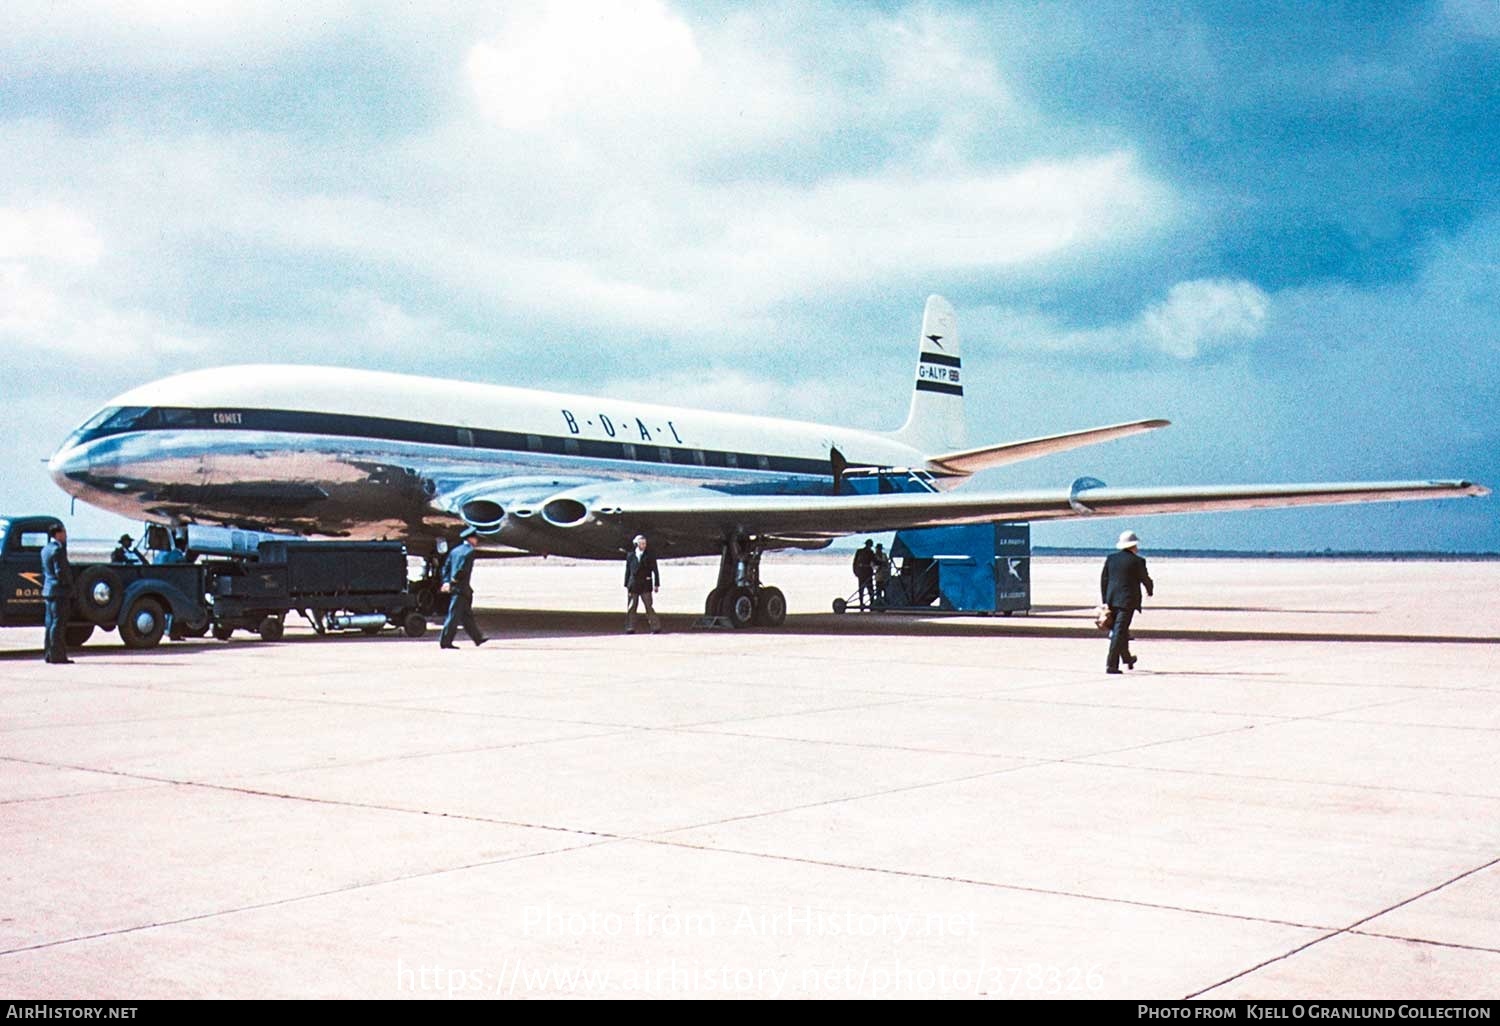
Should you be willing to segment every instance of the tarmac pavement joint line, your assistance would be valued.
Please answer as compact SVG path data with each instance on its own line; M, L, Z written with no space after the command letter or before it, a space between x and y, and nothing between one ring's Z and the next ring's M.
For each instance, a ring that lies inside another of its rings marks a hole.
M1342 935L1361 932L1355 929L1362 924L1387 914L1420 899L1436 893L1466 878L1500 864L1500 857L1465 871L1426 890L1395 903L1346 926L1293 948L1274 958L1266 960L1200 990L1184 995L1183 1001L1205 996L1210 992L1247 976L1275 963L1283 961L1326 941ZM1413 943L1442 947L1471 948L1468 946L1421 939L1398 938ZM1369 936L1377 936L1373 934L1363 934Z
M528 852L504 857L348 885L257 903L215 910L177 918L53 940L0 951L0 958L82 942L202 921L243 913L252 912L343 894L514 862L613 843L624 838L606 838L592 842L536 852ZM353 805L357 807L372 808L351 803L330 803L325 804ZM454 816L448 817L475 820L479 817ZM252 792L245 792L253 796L262 796Z
M1339 780L1325 780L1246 773L1235 773L1192 767L1147 766L1102 761L1099 756L1084 756L1062 761L1101 768L1195 776L1204 776L1292 784L1341 787L1390 793L1466 799L1500 803L1500 795L1478 793L1443 791L1422 788L1402 787L1385 784L1371 784ZM1114 752L1105 754L1121 754Z

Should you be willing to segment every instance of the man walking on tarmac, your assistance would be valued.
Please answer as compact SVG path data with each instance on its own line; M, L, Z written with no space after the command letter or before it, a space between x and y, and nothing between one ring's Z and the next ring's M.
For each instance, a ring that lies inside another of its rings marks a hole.
M1147 570L1146 562L1138 553L1139 539L1135 532L1127 530L1120 535L1116 545L1118 551L1106 558L1101 574L1101 602L1109 607L1113 615L1106 669L1107 674L1119 674L1122 660L1132 671L1138 659L1130 652L1130 628L1134 615L1142 606L1142 587L1148 596L1154 594L1154 584Z
M626 634L633 634L635 630L635 619L638 602L644 602L652 634L660 633L660 622L653 605L653 592L660 588L660 577L656 554L648 551L648 539L643 535L638 535L633 539L635 547L627 556L624 581L628 595Z
M67 655L66 632L73 587L73 576L66 550L66 531L59 523L50 530L50 536L41 553L43 576L42 594L45 605L45 662L52 664L67 664L73 662Z
M439 648L450 649L457 647L452 643L460 622L477 648L489 640L481 634L475 622L472 609L473 593L470 581L476 553L474 539L477 533L471 526L462 532L460 543L450 552L444 567L441 591L450 595L450 603L439 641Z

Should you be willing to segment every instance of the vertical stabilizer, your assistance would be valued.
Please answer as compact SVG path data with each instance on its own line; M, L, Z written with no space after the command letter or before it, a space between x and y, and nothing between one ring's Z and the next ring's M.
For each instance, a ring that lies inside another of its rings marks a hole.
M942 296L932 295L927 300L924 312L918 358L909 413L906 423L894 436L928 455L964 448L966 437L959 339L953 307Z

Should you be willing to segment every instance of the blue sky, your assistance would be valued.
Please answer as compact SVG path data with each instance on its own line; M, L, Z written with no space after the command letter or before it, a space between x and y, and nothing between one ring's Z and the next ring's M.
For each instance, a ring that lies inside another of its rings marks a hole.
M175 370L254 360L366 366L890 428L903 418L923 299L939 291L958 308L974 444L1158 415L1173 428L983 475L981 487L1060 486L1085 473L1115 485L1455 477L1500 482L1500 7L1489 0L1378 4L668 3L659 0L494 4L248 0L11 0L0 11L0 427L11 462L0 486L0 510L64 512L68 505L40 464L67 431L116 392ZM1500 550L1500 499L1164 518L1132 523L1153 546ZM1039 544L1108 544L1121 523L1039 526ZM119 524L78 507L77 532L112 534Z

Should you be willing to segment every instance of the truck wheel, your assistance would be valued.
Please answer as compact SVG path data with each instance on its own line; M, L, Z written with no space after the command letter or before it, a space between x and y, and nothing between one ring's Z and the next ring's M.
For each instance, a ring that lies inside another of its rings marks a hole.
M65 632L65 638L66 646L70 649L83 646L89 640L95 629L95 624L80 624L74 623L67 626Z
M123 597L123 590L118 573L108 566L95 565L84 569L78 579L78 607L85 618L97 624L113 621L119 613Z
M403 627L406 636L410 638L418 638L424 636L428 627L427 619L417 612L411 612L404 618Z
M214 624L212 627L212 634L215 639L222 641L229 641L234 632L234 627L224 624Z
M776 587L764 587L759 590L756 598L755 621L758 626L775 628L784 624L787 612L786 601L782 592Z
M272 616L267 616L261 622L258 628L258 633L263 641L274 642L282 639L284 632L284 623L280 617Z
M154 647L160 642L166 626L166 615L160 602L151 596L140 596L133 601L119 621L119 632L125 647L133 649L146 649Z

